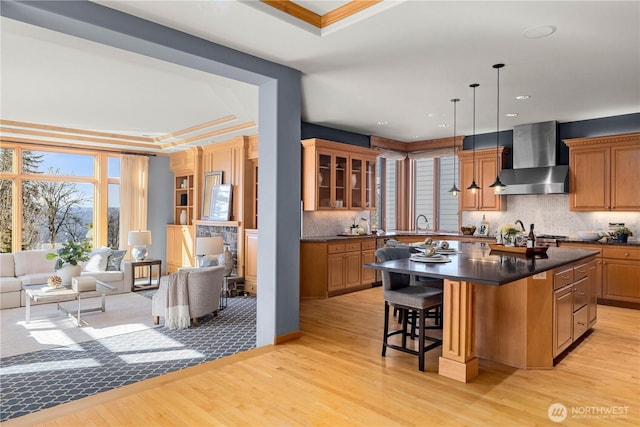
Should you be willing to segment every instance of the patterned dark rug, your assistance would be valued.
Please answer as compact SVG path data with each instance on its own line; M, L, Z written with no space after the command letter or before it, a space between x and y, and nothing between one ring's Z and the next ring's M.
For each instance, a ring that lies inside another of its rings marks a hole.
M199 327L179 330L171 330L161 327L83 343L76 346L41 351L0 359L0 422L88 396L251 349L255 347L256 337L256 299L252 297L227 298L227 307L215 317L211 315L201 318ZM139 292L150 299L154 290Z

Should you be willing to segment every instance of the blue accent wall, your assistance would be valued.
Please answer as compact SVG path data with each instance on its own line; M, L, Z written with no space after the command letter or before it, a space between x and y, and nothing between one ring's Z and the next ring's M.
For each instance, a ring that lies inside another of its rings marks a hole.
M162 271L166 271L166 244L167 240L166 231L166 224L173 224L173 183L174 178L169 168L169 158L164 156L154 156L149 158L148 179L148 205L147 228L152 232L152 244L148 247L149 257L162 260Z
M562 141L566 139L602 136L640 132L640 112L624 115L579 121L563 123L558 124L556 145L557 161L558 165L569 165L569 149ZM478 135L476 135L476 149L496 148L496 132ZM513 147L513 130L501 131L499 137L499 145L511 148ZM463 150L472 150L472 136L465 136L463 144ZM507 158L506 168L512 168L512 152Z
M369 148L370 146L370 138L369 136L315 124L305 122L301 122L301 131L302 139L316 138L349 144Z

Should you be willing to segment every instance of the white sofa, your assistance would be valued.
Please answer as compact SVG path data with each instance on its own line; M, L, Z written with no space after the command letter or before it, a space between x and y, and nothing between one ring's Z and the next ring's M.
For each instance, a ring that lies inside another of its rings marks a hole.
M22 284L36 284L45 283L49 277L55 274L55 259L47 261L46 256L51 250L28 250L14 253L0 253L0 309L20 307L25 305L24 292L22 288ZM131 263L122 261L119 270L110 271L100 269L86 272L84 266L81 275L89 275L117 288L112 292L117 293L130 292L131 276L132 278Z

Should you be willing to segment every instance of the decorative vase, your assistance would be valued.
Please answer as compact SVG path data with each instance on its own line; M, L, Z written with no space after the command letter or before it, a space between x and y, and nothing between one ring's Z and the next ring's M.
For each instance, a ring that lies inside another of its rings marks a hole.
M318 176L319 186L322 186L323 182L323 174L321 173L320 172Z
M351 179L351 186L352 188L356 188L357 182L357 176L356 174L352 174Z
M57 276L59 276L62 280L63 285L71 284L72 277L77 277L81 275L82 268L81 265L64 264L61 268L56 271Z
M187 223L187 212L186 210L182 210L180 216L180 224L182 225L186 225Z
M229 246L225 246L224 251L219 257L219 264L224 266L224 276L226 277L230 276L233 270L234 266L234 262L233 255L230 250Z
M515 246L516 235L514 234L507 234L503 235L503 242L504 246L513 247Z
M619 243L627 243L628 241L628 235L626 234L617 234L617 239Z

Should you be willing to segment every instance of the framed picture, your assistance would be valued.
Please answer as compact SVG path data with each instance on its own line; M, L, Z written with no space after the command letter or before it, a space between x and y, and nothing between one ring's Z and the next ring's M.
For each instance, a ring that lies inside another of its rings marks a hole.
M479 227L478 231L478 235L483 236L488 236L489 234L489 223L487 222L482 222Z
M232 184L222 184L220 185L216 185L211 188L209 216L209 220L224 221L229 221L231 217L232 195Z
M213 218L210 218L211 199L212 189L213 187L222 184L223 175L223 171L216 171L205 173L203 183L203 190L202 213L201 218L204 220L208 220Z

